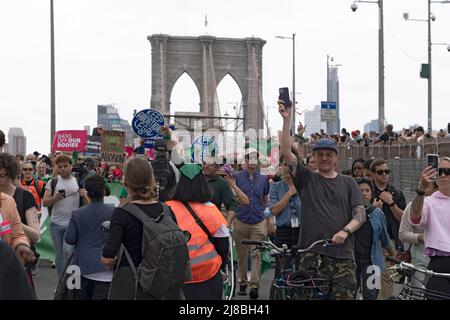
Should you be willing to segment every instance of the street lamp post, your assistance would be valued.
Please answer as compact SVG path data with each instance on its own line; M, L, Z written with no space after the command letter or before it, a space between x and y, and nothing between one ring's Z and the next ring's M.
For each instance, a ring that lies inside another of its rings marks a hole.
M379 65L378 84L379 82L378 91L378 115L379 129L380 133L384 128L385 116L385 109L384 84L384 28L383 15L383 0L373 1L362 1L358 0L353 2L351 9L354 13L358 7L356 3L374 3L378 4L379 10L379 21L378 40L379 54L378 52Z
M276 38L283 39L287 39L292 40L293 44L293 70L292 91L292 113L291 130L292 134L295 134L296 130L295 114L296 106L296 100L295 95L296 97L295 82L295 34L296 36L295 32L292 36L293 37L276 36Z
M432 43L431 36L431 21L435 21L436 17L431 13L431 3L435 3L448 4L450 3L450 1L435 1L427 0L427 13L428 11L427 19L410 19L408 13L404 13L403 16L405 20L423 22L427 22L428 34L427 44L428 60L427 81L428 79L427 86L427 106L428 104L427 113L427 117L428 131L431 132L432 130L432 45L448 45L441 43Z
M54 25L53 4L53 0L50 0L50 11L51 45L51 122L50 127L51 125L50 140L50 146L52 146L54 134L55 132L55 101L55 67L54 44Z

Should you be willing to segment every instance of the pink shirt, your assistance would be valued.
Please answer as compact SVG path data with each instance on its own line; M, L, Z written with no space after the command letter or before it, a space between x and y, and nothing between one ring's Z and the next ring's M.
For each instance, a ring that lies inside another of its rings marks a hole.
M448 255L450 252L450 198L439 191L428 197L425 197L422 215L420 221L409 220L415 225L423 226L425 230L424 235L427 255L435 255L432 253L439 252L443 253L437 255Z

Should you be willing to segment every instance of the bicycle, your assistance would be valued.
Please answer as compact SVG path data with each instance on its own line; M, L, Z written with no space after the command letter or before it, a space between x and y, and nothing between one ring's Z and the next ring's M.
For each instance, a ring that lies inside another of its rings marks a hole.
M315 270L299 271L297 265L297 258L299 254L307 252L317 245L328 246L333 245L330 239L324 239L313 242L307 249L299 249L298 246L293 246L290 250L285 244L280 248L270 241L241 240L241 243L245 245L256 245L254 250L258 250L262 251L266 250L279 261L280 269L279 275L273 280L270 291L270 300L325 300L328 298L329 288L328 281L320 275L317 269Z
M387 269L396 271L402 275L404 275L403 288L399 294L393 299L398 300L450 300L450 294L443 292L428 289L421 287L412 286L410 283L410 280L413 276L415 272L423 273L427 276L431 276L442 277L450 279L450 273L438 273L431 270L417 268L413 264L402 261L394 257L388 256L386 259L396 264L391 267Z
M222 276L223 284L223 300L232 300L235 294L235 287L236 279L235 268L235 264L233 258L233 239L231 235L230 234L229 240L229 244L230 250L229 255L229 259L226 265L226 269L220 271Z

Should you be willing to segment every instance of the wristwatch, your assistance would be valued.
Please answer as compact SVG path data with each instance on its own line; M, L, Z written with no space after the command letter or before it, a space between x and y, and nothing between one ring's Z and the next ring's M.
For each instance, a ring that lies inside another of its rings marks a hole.
M393 201L389 206L389 207L393 207L395 205L395 201Z
M351 233L350 229L346 227L345 227L341 229L343 230L342 231L346 232L346 234L347 232L349 236Z

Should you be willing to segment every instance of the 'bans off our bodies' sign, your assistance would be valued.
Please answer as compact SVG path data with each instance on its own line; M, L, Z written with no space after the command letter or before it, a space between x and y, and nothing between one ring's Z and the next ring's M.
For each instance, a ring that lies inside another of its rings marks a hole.
M65 130L63 131L59 131L55 132L55 135L53 140L52 151L76 151L81 152L85 151L86 145L87 135L87 131L83 130Z

